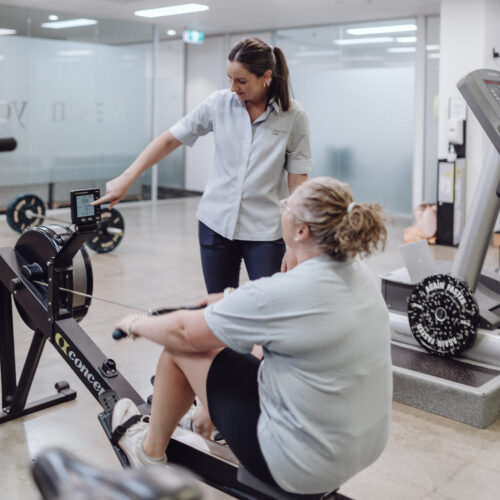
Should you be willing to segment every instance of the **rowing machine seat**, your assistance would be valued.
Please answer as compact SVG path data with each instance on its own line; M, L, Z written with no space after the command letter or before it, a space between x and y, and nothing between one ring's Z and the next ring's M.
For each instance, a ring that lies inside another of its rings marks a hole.
M250 487L255 490L259 491L265 495L277 500L349 500L348 498L336 492L339 490L323 494L296 494L288 492L276 486L266 483L265 483L254 476L244 467L240 463L237 475L238 481L245 485Z

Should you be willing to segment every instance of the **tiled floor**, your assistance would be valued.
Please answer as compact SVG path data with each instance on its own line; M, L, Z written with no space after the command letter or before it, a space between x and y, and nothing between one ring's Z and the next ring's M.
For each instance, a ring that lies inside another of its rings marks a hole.
M357 499L466 499L491 500L500 498L500 420L485 431L399 404L394 402L391 437L387 448L378 461L344 485L340 491ZM118 206L126 222L126 236L115 251L109 254L91 254L95 295L144 307L193 304L205 294L198 253L195 213L198 199L194 197L163 201L156 204L131 204ZM55 381L66 379L78 392L77 400L1 425L0 430L0 498L29 500L39 498L28 471L31 460L41 449L54 445L66 447L84 459L96 465L119 470L119 464L96 418L101 408L49 344L42 357L30 396L37 399L52 393ZM89 312L80 325L108 356L116 360L121 371L145 398L151 391L149 380L157 360L160 348L145 341L132 342L114 342L111 337L114 322L129 310L94 300ZM391 237L385 252L372 258L368 263L376 275L403 265L397 247L401 240L403 224L393 224L390 230ZM19 372L31 337L31 331L16 317L16 353ZM3 215L0 219L0 247L13 246L18 236L8 228ZM455 250L445 247L432 247L435 258L451 258ZM498 266L498 252L490 248L486 262L487 267ZM219 499L228 497L206 487L207 498Z

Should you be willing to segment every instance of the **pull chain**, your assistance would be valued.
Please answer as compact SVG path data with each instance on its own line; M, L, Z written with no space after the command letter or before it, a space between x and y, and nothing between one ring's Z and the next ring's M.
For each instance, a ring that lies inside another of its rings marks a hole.
M92 299L108 303L126 308L132 309L146 313L149 315L153 314L151 309L142 308L128 304L119 302L104 298L69 289L61 287L59 287L59 290L71 293L75 295L81 296ZM33 281L33 283L43 286L48 288L48 284L44 282L38 281Z

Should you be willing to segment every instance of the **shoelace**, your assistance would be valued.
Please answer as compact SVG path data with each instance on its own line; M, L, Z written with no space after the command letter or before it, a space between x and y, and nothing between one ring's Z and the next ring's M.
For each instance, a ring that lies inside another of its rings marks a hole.
M131 435L135 434L141 431L141 432L145 430L149 424L149 416L143 416L137 423L129 428L126 432Z

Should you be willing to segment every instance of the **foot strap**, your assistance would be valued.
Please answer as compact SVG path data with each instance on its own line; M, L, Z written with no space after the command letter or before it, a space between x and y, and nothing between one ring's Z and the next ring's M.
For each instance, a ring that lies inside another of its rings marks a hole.
M111 440L113 444L118 445L118 442L125 433L130 427L134 425L141 420L143 416L138 414L131 417L126 421L120 425L116 427L116 428L112 433L112 438Z

